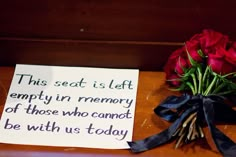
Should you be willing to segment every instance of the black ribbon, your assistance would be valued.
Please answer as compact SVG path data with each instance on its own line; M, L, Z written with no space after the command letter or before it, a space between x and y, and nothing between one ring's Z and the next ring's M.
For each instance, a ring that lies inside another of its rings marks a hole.
M216 120L221 122L234 123L236 122L236 112L229 106L224 103L224 98L216 95L204 96L200 95L192 96L185 94L181 96L170 96L165 99L161 104L154 109L154 111L157 115L170 122L173 122L171 126L158 134L145 138L145 139L132 142L128 142L129 145L132 152L137 153L149 150L170 141L176 137L172 136L187 117L193 112L197 112L198 123L207 123L209 129L214 142L219 151L226 157L231 157L235 156L236 152L236 144L228 137L218 129L215 127L214 122Z

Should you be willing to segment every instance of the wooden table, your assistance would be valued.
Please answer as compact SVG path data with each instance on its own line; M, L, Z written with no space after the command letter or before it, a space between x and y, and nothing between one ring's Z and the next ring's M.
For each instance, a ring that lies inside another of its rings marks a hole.
M200 139L183 147L178 149L174 149L174 142L172 142L146 152L138 154L134 154L127 150L94 149L86 148L57 147L43 146L22 145L6 144L0 144L0 157L37 157L41 156L54 157L99 157L103 156L108 157L129 157L134 156L141 157L145 156L150 157L179 157L177 156L186 157L196 157L201 156L214 157L218 157L222 156L217 150L211 140L208 128L204 128L204 132L207 137L206 139ZM165 121L154 115L153 110L157 105L169 95L174 94L178 94L168 90L165 84L165 74L162 72L151 72L141 71L139 76L139 80L137 98L133 139L134 140L142 139L148 136L158 133L169 126L169 123ZM11 81L14 71L14 67L0 67L0 71L1 95L0 102L1 112L2 112L7 93L9 89ZM216 126L221 130L228 136L235 141L236 139L236 126L232 125L224 125Z

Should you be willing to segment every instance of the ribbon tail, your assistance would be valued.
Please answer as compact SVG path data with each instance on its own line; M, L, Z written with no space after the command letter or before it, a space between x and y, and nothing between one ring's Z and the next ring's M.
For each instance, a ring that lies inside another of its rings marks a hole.
M180 118L175 121L170 127L158 134L145 138L145 139L132 142L127 142L130 147L131 151L135 153L137 153L149 150L156 147L169 141L174 137L173 135L182 123L183 120L191 113L197 108L193 107L184 112L180 117Z
M236 151L236 145L233 146L229 148L229 149L224 152L224 157L235 157Z
M172 136L171 132L174 132L174 129L173 131L169 132L170 128L167 129L158 134L145 138L145 139L132 142L128 142L128 146L129 145L132 152L137 153L149 150L156 147L169 141L172 137Z
M214 119L214 109L213 105L214 103L210 100L205 100L203 103L203 110L206 121L212 137L216 146L220 152L225 156L223 157L231 157L235 156L236 152L236 144L228 137L218 129L217 129L213 123Z

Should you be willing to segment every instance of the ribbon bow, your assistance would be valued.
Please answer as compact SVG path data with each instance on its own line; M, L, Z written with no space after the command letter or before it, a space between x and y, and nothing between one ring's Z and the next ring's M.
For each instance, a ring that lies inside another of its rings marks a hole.
M218 129L216 127L214 124L215 120L223 122L234 123L236 122L236 112L230 107L224 103L224 98L216 95L203 96L201 95L191 96L187 94L183 94L182 96L170 96L165 99L161 104L154 109L155 113L162 118L170 122L173 122L171 126L158 134L145 138L145 139L132 142L128 142L129 145L132 152L137 153L149 150L165 143L173 139L176 136L173 136L177 130L182 124L192 113L196 113L197 120L196 123L201 124L205 122L207 123L210 132L214 142L218 150L226 157L234 157L236 153L236 144L228 137Z

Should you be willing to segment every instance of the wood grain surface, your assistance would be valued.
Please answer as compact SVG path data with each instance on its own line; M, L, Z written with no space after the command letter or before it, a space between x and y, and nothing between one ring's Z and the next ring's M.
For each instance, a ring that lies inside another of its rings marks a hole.
M95 157L93 156L99 157L103 156L108 157L129 157L133 156L142 157L146 156L147 157L193 157L205 156L210 157L221 157L221 156L216 149L212 141L209 133L208 128L203 128L207 139L200 139L194 142L184 146L178 149L174 149L174 141L151 150L143 153L137 154L132 154L129 150L99 149L62 147L42 146L22 145L6 144L0 143L0 157L36 157L40 156L57 157ZM142 139L148 136L158 133L169 126L170 124L167 122L154 115L153 110L157 105L169 95L174 95L178 94L168 90L165 84L165 76L163 72L145 72L141 71L139 76L139 80L137 98L135 116L133 139L134 140ZM1 89L0 93L1 99L0 109L2 113L4 102L6 98L6 94L8 91L14 71L14 67L0 67L0 71L1 75L0 77ZM236 141L236 126L227 124L216 125L221 130L233 140Z

